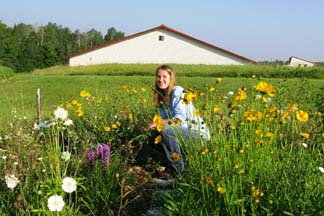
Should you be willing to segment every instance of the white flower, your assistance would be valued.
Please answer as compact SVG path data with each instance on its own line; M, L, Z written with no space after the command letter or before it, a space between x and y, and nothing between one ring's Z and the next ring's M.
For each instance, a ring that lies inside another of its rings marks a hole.
M308 146L306 143L302 143L302 144L304 147L305 148L309 147Z
M63 120L67 119L68 113L64 108L58 107L54 112L55 118Z
M61 158L62 160L67 161L69 160L71 156L70 152L66 151L67 152L63 152Z
M255 97L257 100L262 98L262 96L258 94L258 95L255 96Z
M68 126L73 125L73 121L70 119L69 119L65 120L66 121L62 124L65 126Z
M5 155L1 157L3 158L1 159L6 160L7 158L7 156Z
M324 168L323 167L319 167L320 172L324 173Z
M16 175L6 175L5 178L5 182L6 180L7 187L12 189L15 188L20 181L14 176Z
M234 95L234 92L233 91L229 91L227 94L227 95L232 96Z
M36 123L34 123L33 128L33 130L39 130L40 128L40 126Z
M267 97L267 103L271 103L272 102L272 98L271 97Z
M12 163L16 166L18 165L18 162L16 162Z
M228 99L228 97L227 96L223 96L223 99Z
M65 177L63 180L62 188L65 192L70 193L74 192L76 189L76 180L72 179L74 178L69 177Z
M53 195L48 198L48 207L50 210L51 211L55 211L60 212L63 208L65 203L64 202L62 197L57 195Z

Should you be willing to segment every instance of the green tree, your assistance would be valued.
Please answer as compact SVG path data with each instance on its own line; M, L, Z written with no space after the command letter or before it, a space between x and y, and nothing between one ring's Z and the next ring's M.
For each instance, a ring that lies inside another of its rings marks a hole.
M106 42L111 41L117 39L123 38L125 35L125 33L118 31L113 27L112 27L108 29L107 32L107 33L104 38Z

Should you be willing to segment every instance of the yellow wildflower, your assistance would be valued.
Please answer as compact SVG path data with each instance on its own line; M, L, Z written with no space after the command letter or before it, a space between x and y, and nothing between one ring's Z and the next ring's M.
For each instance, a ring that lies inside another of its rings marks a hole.
M200 152L200 154L204 155L208 152L208 148L206 147L202 147L199 152Z
M271 97L275 96L274 95L274 90L272 85L262 81L258 83L255 87L256 90L262 93L268 94Z
M297 110L298 110L298 104L292 104L290 105L289 106L289 110L293 112Z
M214 112L217 113L220 111L220 107L216 105L215 105L213 109Z
M162 136L160 135L158 135L155 139L154 143L157 144L161 142L162 140Z
M157 124L161 124L162 122L162 117L159 115L155 115L153 119L153 122Z
M164 130L164 125L162 124L158 124L157 127L156 127L158 132L160 132Z
M188 92L190 93L186 93L184 96L183 101L185 103L189 103L196 100L197 98L197 94L192 92Z
M274 136L274 134L270 132L268 132L266 136L267 138L272 139Z
M225 193L225 189L220 186L219 187L218 185L217 190L220 194L224 194Z
M256 136L261 137L263 136L263 133L261 129L257 129L255 132Z
M69 109L73 106L72 105L71 103L67 103L66 106L67 109Z
M214 87L212 87L208 90L211 92L215 92L216 90L216 88Z
M77 112L76 113L78 117L80 117L84 115L84 112L80 109L79 109L75 111Z
M104 129L105 132L110 132L111 130L112 129L108 126L105 126Z
M117 129L118 128L117 124L113 124L110 126L114 129Z
M310 135L309 133L305 132L301 132L300 134L304 139L308 139Z
M199 110L195 110L193 114L196 118L197 117L200 115L200 111Z
M307 122L308 120L308 113L302 110L301 110L297 112L296 115L297 120L301 122Z
M216 78L216 83L221 83L222 82L222 78Z
M235 98L235 100L245 100L247 97L247 95L245 91L240 90Z
M133 121L133 117L132 113L129 113L127 118L129 121Z
M171 158L172 158L174 162L176 162L180 160L180 156L179 153L174 152L171 154Z
M84 90L83 89L80 93L80 96L83 97L89 97L92 95L90 93Z

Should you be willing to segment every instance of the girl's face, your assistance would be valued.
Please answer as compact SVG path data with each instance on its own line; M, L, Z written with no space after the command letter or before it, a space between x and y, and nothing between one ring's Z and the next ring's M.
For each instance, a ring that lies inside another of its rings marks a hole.
M159 88L164 90L164 89L168 88L168 87L170 83L171 76L170 75L166 70L160 69L157 74L156 80L157 84L157 85Z

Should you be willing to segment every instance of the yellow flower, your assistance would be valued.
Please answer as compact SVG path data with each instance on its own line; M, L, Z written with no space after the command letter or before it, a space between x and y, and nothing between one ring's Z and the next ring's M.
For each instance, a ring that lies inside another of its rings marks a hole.
M274 90L272 85L262 81L258 83L255 87L256 90L262 93L266 93L267 94L271 97L275 96L274 95Z
M83 97L90 97L91 96L90 93L84 90L80 92L80 96Z
M129 113L127 118L129 121L133 121L133 115L130 113Z
M175 126L179 125L180 126L182 122L181 120L177 118L178 119L176 119L172 121L172 125Z
M202 147L199 152L200 152L201 155L205 155L208 151L208 148L206 147Z
M240 90L235 98L235 100L245 100L247 97L247 95L245 91Z
M216 105L215 105L213 109L214 112L217 113L220 111L220 107Z
M263 135L263 133L261 129L257 129L255 132L255 133L258 137L262 137Z
M113 124L110 126L114 129L117 129L118 128L117 124Z
M142 87L141 90L143 92L147 91L146 90L146 89Z
M289 110L293 112L297 110L298 110L298 104L292 104L290 105L289 106Z
M121 124L118 120L116 123L118 127L122 125Z
M153 119L153 122L157 124L161 124L162 122L162 117L159 115L155 115Z
M200 115L200 111L199 110L195 110L193 114L196 118L197 117Z
M155 139L154 143L157 144L161 142L162 140L162 136L160 135L158 135Z
M300 134L303 138L308 139L310 135L310 134L305 132L301 132Z
M109 126L105 126L104 128L105 132L110 132L111 130L111 128Z
M222 78L216 78L216 83L221 83L222 82Z
M274 134L270 132L268 132L266 136L267 138L272 139L274 136Z
M180 155L178 153L174 152L171 154L172 161L173 160L175 162L179 161L180 159Z
M79 109L75 111L77 112L76 113L78 117L80 117L84 115L84 112L80 109Z
M158 124L157 127L156 127L158 132L160 132L164 130L164 125L162 124Z
M220 186L219 187L218 185L217 190L220 194L224 194L225 193L225 189Z
M262 146L264 142L263 140L260 140L256 142L257 145Z
M72 100L72 104L74 105L78 104L78 101L76 100Z
M73 106L72 105L71 103L67 103L66 106L67 109L69 109Z
M316 116L321 117L322 115L322 113L318 111L317 113L316 111Z
M307 122L308 120L308 113L302 110L301 110L297 112L296 115L297 120L301 122Z
M215 92L216 90L216 88L214 87L212 87L208 90L211 92Z
M197 98L197 94L192 92L188 92L190 93L185 93L183 100L184 104L185 102L186 104L196 100Z

